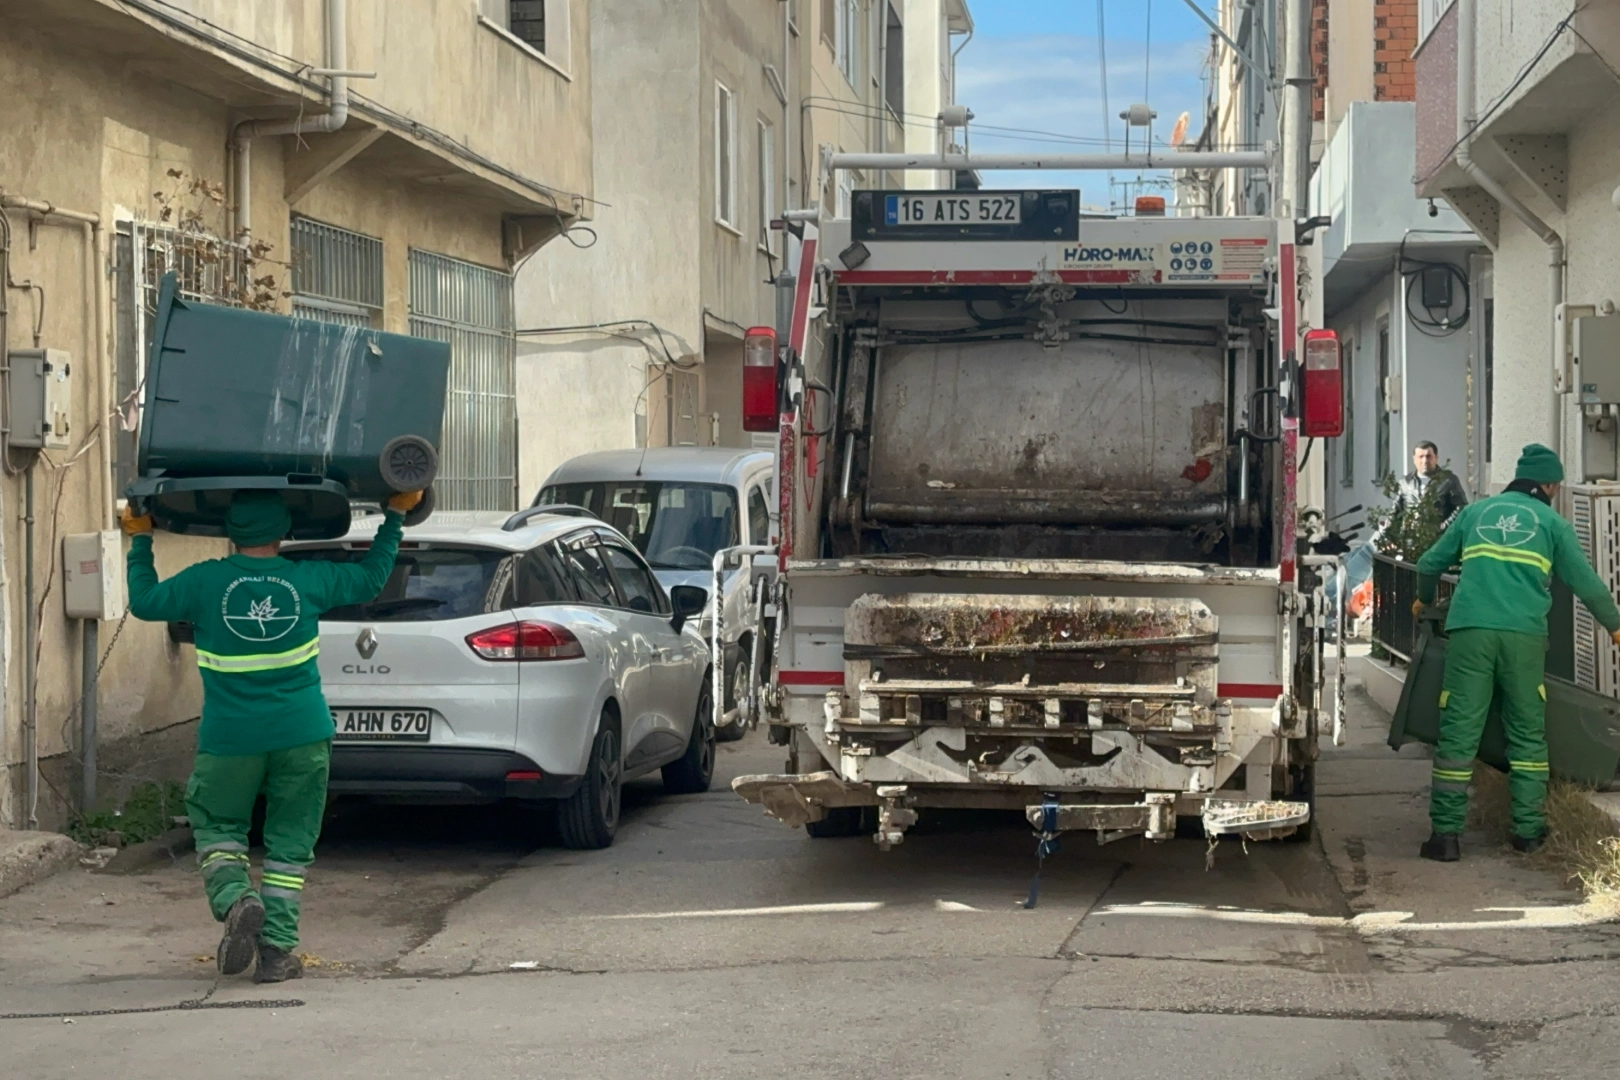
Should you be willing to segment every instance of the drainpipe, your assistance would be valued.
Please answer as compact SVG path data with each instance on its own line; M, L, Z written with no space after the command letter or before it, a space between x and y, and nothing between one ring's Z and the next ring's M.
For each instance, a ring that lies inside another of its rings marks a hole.
M236 125L229 139L233 157L235 235L238 240L251 232L251 147L253 139L260 137L337 131L345 125L349 111L349 97L346 42L347 0L327 0L327 62L331 67L316 72L330 77L329 112L312 118L283 121L246 120Z
M1471 157L1471 147L1475 125L1476 23L1476 0L1458 0L1457 106L1458 136L1455 158L1460 168L1483 189L1508 209L1547 245L1549 261L1550 373L1559 370L1562 362L1562 351L1556 312L1564 300L1565 245L1558 233ZM1554 389L1550 411L1548 445L1563 453L1561 399Z
M1287 130L1283 148L1282 194L1288 204L1286 216L1297 220L1309 217L1309 160L1313 121L1312 98L1314 82L1310 67L1310 0L1290 0L1287 9L1285 53L1286 72L1284 101Z

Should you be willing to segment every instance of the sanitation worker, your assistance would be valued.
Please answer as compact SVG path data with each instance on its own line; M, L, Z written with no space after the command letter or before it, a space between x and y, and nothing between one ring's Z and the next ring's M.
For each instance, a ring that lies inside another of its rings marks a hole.
M1557 453L1538 443L1524 447L1512 482L1501 494L1465 507L1418 563L1418 598L1411 607L1416 616L1433 600L1439 574L1460 562L1461 573L1446 620L1447 643L1439 739L1434 754L1431 787L1432 836L1419 849L1423 858L1446 862L1459 860L1473 765L1494 691L1500 691L1508 751L1514 849L1529 854L1543 845L1547 832L1544 809L1548 779L1544 675L1551 574L1557 573L1620 645L1620 609L1582 551L1572 525L1550 507L1564 476Z
M333 724L317 666L320 615L334 607L371 601L381 592L395 564L404 515L422 499L420 491L395 495L364 559L352 564L284 559L278 552L293 523L285 501L275 491L243 490L233 495L226 528L237 553L191 566L162 582L154 569L151 518L125 510L123 529L133 537L127 572L130 613L143 620L192 623L204 697L197 753L185 796L206 892L214 918L225 924L216 959L221 974L241 974L257 959L255 982L278 982L302 976L303 964L297 955L300 899L324 814ZM262 886L255 890L250 874L248 839L253 808L261 792L266 798Z

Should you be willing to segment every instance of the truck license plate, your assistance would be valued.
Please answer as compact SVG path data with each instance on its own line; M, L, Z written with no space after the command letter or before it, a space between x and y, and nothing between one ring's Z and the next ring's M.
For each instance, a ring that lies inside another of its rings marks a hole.
M431 733L431 711L411 709L359 709L333 709L337 741L428 741Z
M986 224L1017 224L1021 222L1021 199L1015 194L1003 195L969 196L887 195L884 220L888 226L931 225L948 226Z

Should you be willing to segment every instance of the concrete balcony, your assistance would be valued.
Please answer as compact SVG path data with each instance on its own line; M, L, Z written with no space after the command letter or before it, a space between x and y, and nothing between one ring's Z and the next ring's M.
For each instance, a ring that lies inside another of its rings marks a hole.
M1326 150L1312 182L1312 205L1316 212L1331 218L1331 224L1318 233L1324 280L1324 313L1330 317L1394 270L1399 255L1425 259L1442 257L1446 251L1473 248L1479 242L1467 223L1442 202L1435 202L1437 213L1431 217L1427 203L1403 183L1392 182L1392 178L1413 176L1417 137L1414 104L1407 102L1353 102Z

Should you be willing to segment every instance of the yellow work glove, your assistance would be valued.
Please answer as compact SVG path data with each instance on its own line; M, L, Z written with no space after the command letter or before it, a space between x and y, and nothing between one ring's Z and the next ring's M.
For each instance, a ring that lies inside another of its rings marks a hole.
M1420 600L1414 600L1411 607L1411 612L1414 617L1420 617L1427 606Z
M153 518L148 514L138 516L127 503L119 521L123 532L130 537L146 534L151 534L154 530Z
M420 503L424 495L422 490L403 492L393 495L387 502L387 508L392 511L404 514L408 513Z

